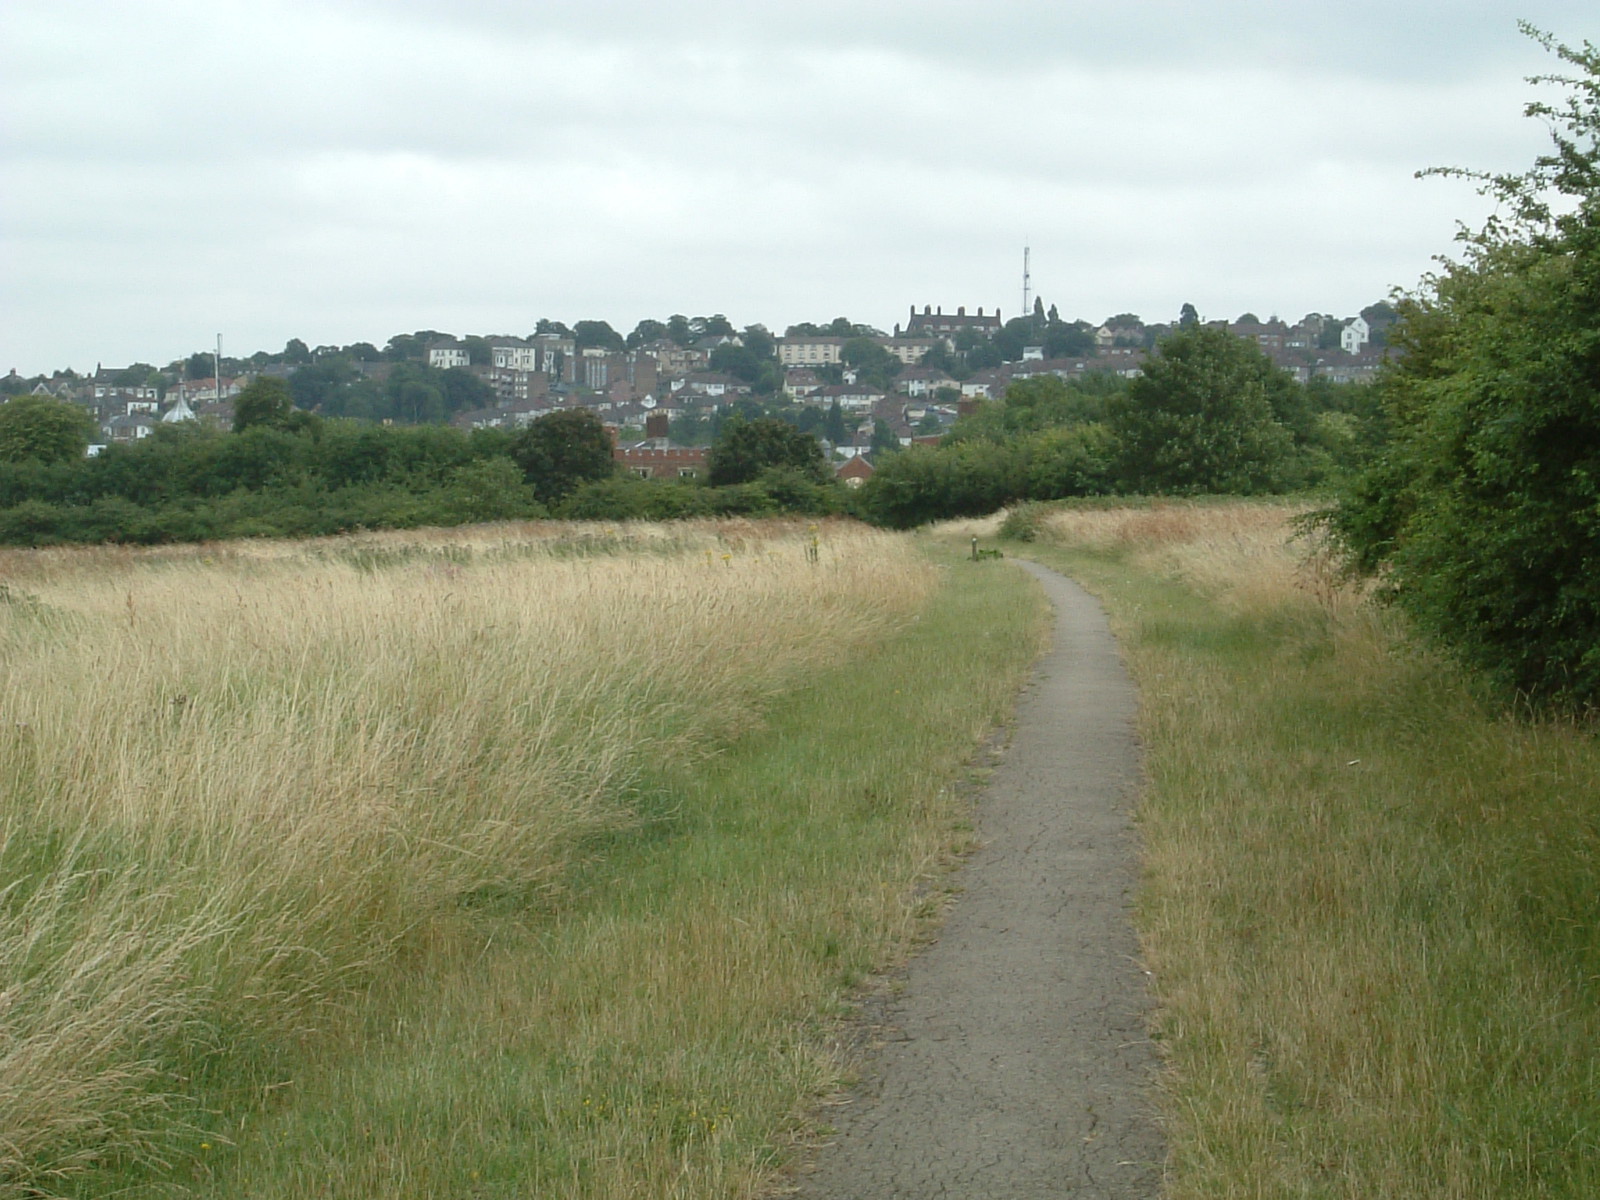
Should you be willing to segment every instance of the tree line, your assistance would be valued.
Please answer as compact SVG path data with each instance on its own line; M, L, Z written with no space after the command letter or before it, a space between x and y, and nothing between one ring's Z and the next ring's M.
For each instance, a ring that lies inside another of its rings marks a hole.
M367 528L397 528L557 516L613 519L847 511L849 496L832 478L817 438L776 417L727 415L710 450L705 479L654 482L617 474L611 434L593 412L578 407L548 413L519 430L390 425L316 415L298 407L285 380L263 375L236 397L234 429L222 430L195 422L161 425L149 437L84 456L94 422L75 404L26 395L0 406L0 544L31 545L114 542L143 544L255 536L311 536Z
M1100 373L1068 383L1049 375L1020 381L961 420L939 446L904 449L881 421L874 428L876 474L857 492L834 483L818 437L841 440L843 415L832 409L748 397L717 409L706 422L710 450L704 479L658 482L616 475L610 436L594 413L576 407L547 414L521 430L461 430L423 423L387 425L309 412L292 380L260 376L237 397L231 432L189 423L160 426L150 438L83 457L93 422L75 405L29 396L0 407L0 541L16 544L98 541L154 542L258 535L297 536L347 530L559 515L600 519L663 518L721 513L848 513L894 528L987 511L1021 500L1126 492L1275 492L1324 483L1359 456L1361 388L1298 384L1252 344L1215 328L1194 325L1169 337L1134 381Z

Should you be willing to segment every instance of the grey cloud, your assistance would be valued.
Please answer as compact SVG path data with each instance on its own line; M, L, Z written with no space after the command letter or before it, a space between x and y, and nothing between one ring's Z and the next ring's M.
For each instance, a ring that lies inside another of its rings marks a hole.
M0 156L7 184L0 370L181 352L224 328L243 347L380 338L402 328L525 330L539 316L603 316L618 324L675 310L714 311L774 325L842 313L889 325L909 302L1015 306L1021 240L1034 239L1037 284L1072 315L1166 314L1187 298L1208 311L1358 307L1427 269L1429 255L1447 250L1454 219L1479 214L1468 186L1410 178L1435 163L1514 169L1543 138L1519 118L1524 73L1550 67L1501 4L1009 3L632 3L547 4L516 0L7 0L0 37L10 52ZM1532 0L1520 10L1571 41L1593 17L1566 0Z
M1114 6L1057 0L1007 0L980 6L965 0L818 0L756 4L741 0L687 0L665 5L637 0L589 0L584 5L492 0L345 0L372 13L395 13L434 26L483 26L520 34L556 31L575 38L660 46L683 43L764 54L798 46L849 47L895 50L930 62L980 64L994 71L1031 70L1042 64L1267 66L1370 77L1447 78L1470 74L1508 56L1520 16L1569 39L1580 39L1593 24L1592 7L1578 0L1529 0L1516 6L1493 0L1349 0L1342 4L1284 3L1280 0L1131 0Z

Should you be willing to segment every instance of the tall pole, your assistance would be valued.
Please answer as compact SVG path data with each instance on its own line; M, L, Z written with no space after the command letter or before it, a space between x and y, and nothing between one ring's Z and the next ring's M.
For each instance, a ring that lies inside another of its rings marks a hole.
M1024 250L1022 298L1022 310L1020 315L1025 319L1031 314L1031 302L1030 248L1025 245Z
M216 348L214 358L214 401L220 403L223 398L222 394L220 365L222 342L220 331L216 336Z

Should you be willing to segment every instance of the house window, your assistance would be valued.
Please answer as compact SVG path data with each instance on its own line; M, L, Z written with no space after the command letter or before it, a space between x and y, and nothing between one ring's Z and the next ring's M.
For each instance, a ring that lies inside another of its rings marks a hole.
M679 469L678 474L679 478L691 479L697 477L697 471L695 468L685 467Z
M648 467L641 467L637 466L632 468L632 473L638 477L647 479L652 477L653 471Z

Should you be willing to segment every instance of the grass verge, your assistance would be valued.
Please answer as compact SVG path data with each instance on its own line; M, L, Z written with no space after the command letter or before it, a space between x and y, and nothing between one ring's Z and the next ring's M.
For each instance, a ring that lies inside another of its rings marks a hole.
M1457 669L1410 643L1393 618L1337 585L1326 564L1289 540L1292 505L1242 504L1035 513L1028 554L1079 579L1105 601L1140 687L1150 786L1140 813L1146 860L1139 920L1160 1000L1159 1033L1168 1057L1169 1197L1411 1198L1590 1197L1600 1188L1600 752L1591 729L1524 721L1487 706ZM960 538L997 529L992 523L953 530Z

